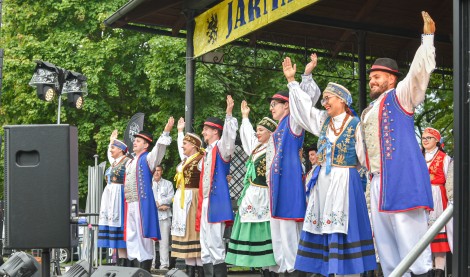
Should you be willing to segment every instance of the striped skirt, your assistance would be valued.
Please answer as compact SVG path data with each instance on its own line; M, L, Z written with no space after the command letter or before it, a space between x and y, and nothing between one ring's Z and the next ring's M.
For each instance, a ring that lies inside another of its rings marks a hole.
M349 215L348 230L347 234L342 233L322 234L313 234L302 230L295 265L295 269L307 272L318 273L327 276L330 274L338 274L343 275L363 273L370 270L374 270L377 266L370 222L361 181L356 169L352 168L349 175Z
M429 227L433 226L432 225L443 212L447 207L448 200L445 187L444 185L432 185L432 191L434 206L434 210L430 212L429 221ZM450 252L450 248L446 231L446 227L444 227L435 237L431 243L431 251L434 253Z
M270 221L258 222L247 222L241 223L239 215L237 212L235 219L229 244L226 257L226 263L239 266L252 267L264 267L276 265L273 252L271 237Z
M104 248L126 248L126 243L124 239L124 205L121 209L121 227L112 227L105 225L99 225L97 246ZM120 184L121 192L121 204L124 204L125 199L124 198L124 186ZM109 203L112 204L114 203Z
M172 257L183 258L183 259L190 258L196 258L201 257L201 253L200 236L198 231L197 233L195 229L196 223L196 216L198 204L198 189L192 188L186 188L186 190L192 190L192 198L190 206L186 220L186 227L184 236L172 236L171 255ZM180 200L175 198L174 203L179 203Z

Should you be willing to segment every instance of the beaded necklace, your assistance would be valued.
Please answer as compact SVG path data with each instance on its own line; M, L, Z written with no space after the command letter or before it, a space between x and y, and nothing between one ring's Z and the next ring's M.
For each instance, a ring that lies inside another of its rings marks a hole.
M330 129L332 130L335 136L339 136L342 132L345 125L350 116L351 115L347 114L344 119L340 128L339 127L339 131L335 131L338 130L334 127L333 118L330 119L329 124Z

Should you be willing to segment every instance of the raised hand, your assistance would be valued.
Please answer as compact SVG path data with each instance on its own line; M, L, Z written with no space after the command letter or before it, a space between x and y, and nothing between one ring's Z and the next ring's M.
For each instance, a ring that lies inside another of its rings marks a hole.
M242 116L243 118L247 118L249 117L250 109L246 101L244 99L241 104L241 110Z
M118 135L118 131L115 129L110 136L110 143L112 143L116 138L117 140Z
M317 65L317 56L314 52L310 57L311 61L306 65L304 73L306 75L310 75L311 73Z
M421 11L424 24L423 29L423 34L434 34L436 29L435 24L435 23L428 13L424 11Z
M227 95L227 101L226 99L227 103L226 114L230 116L232 116L232 112L234 105L234 101L231 96L232 95Z
M178 132L183 132L183 131L185 127L185 121L183 117L180 117L180 118L177 123L177 128Z
M168 121L164 129L165 132L170 132L174 125L174 118L171 116L168 120Z
M293 64L293 66L291 60L289 57L286 57L282 63L283 69L284 74L288 82L295 81L296 65L297 64Z

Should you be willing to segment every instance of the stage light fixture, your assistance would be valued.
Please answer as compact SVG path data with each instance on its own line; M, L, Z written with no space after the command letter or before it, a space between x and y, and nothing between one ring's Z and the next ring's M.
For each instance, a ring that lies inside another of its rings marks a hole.
M61 276L66 277L86 277L91 276L90 272L89 274L90 264L85 260L80 260L74 265L64 274Z
M67 94L67 102L69 106L79 109L83 107L84 102L83 97L87 95L87 84L86 80L87 80L86 76L76 72L68 71L63 88L63 92L61 93Z
M0 276L19 277L39 277L41 274L40 265L33 256L24 252L15 252L0 268Z
M42 61L36 61L36 67L33 75L29 83L29 85L37 89L37 94L38 98L44 101L52 101L53 98L61 93L63 81L65 76L65 71L62 69L50 63Z
M53 100L53 99L56 94L54 88L49 85L48 85L41 84L37 85L37 95L39 99L49 102Z

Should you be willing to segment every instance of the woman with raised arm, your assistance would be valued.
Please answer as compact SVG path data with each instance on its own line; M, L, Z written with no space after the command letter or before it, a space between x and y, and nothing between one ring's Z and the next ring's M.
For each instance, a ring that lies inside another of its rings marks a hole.
M118 133L115 129L110 136L110 143L108 149L108 159L111 165L106 171L105 176L107 185L104 189L102 196L99 216L98 247L107 248L114 248L118 249L118 254L119 258L117 262L118 266L128 266L127 258L126 243L124 239L124 187L125 165L129 159L126 157L127 149L127 145L123 142L117 139Z
M198 204L198 198L199 184L202 165L201 160L204 155L204 151L201 147L202 142L198 135L191 133L183 133L185 122L183 118L180 118L177 125L178 133L178 137L177 141L179 154L182 161L177 167L177 173L175 177L176 186L177 190L175 194L173 205L173 216L171 228L172 240L172 257L183 258L187 266L187 276L194 277L197 267L198 276L202 277L203 275L201 256L201 249L199 232L196 232L196 215Z
M266 182L266 147L272 132L277 128L277 123L268 117L264 117L257 125L255 132L249 120L249 115L250 109L246 101L242 101L241 110L243 119L240 129L240 135L244 151L250 156L246 164L246 174L244 180L244 188L238 201L238 208L226 256L226 262L232 264L239 266L252 267L263 267L263 276L272 276L276 274L268 269L276 265L273 252L271 239L269 201L269 189Z
M350 92L341 85L330 82L323 92L321 103L325 110L321 111L315 108L313 100L319 95L313 95L313 91L304 91L294 77L296 68L288 57L283 61L283 71L288 82L291 110L291 116L306 130L319 137L318 144L318 152L320 168L317 175L312 177L307 186L309 191L309 199L295 263L295 270L321 274L325 276L332 274L350 276L358 276L362 273L377 268L371 228L364 194L360 176L358 170L358 165L365 165L366 161L360 121L351 111L352 98ZM310 74L317 64L317 55L311 54L311 61L306 68Z

